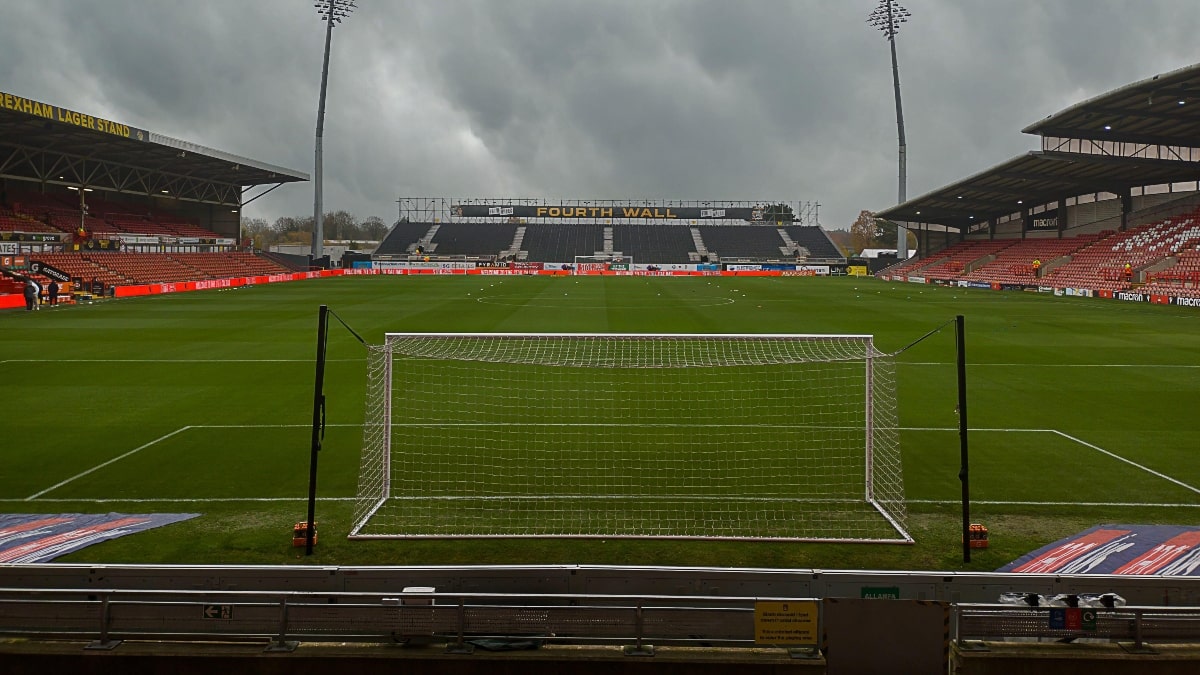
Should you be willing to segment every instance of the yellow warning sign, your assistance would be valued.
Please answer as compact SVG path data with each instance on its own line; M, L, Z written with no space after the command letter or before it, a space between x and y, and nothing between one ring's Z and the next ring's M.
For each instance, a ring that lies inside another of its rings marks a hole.
M818 604L816 600L780 601L761 601L755 603L755 643L787 646L818 645Z

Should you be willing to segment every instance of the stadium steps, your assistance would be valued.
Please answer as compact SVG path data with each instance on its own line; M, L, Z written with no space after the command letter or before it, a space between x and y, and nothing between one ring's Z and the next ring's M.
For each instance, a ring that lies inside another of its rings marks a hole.
M697 227L690 228L690 233L695 246L695 250L698 259L709 253L700 231Z
M779 247L780 253L786 256L797 256L800 254L799 250L800 248L791 237L785 228L778 228L778 232L785 245Z
M526 231L526 227L522 225L517 227L514 233L513 239L508 248L500 253L501 257L524 259L529 252L521 250Z
M431 242L440 228L440 224L435 223L430 226L429 230L418 241L411 244L406 249L408 253L415 253L418 247L421 247L425 253L431 253L436 250L436 244Z
M966 276L975 271L993 262L998 258L997 254L990 254L964 265L963 272L963 276Z
M792 225L781 228L796 245L797 254L806 249L808 257L823 260L830 260L845 261L842 252L829 236L823 227L817 226L802 226Z

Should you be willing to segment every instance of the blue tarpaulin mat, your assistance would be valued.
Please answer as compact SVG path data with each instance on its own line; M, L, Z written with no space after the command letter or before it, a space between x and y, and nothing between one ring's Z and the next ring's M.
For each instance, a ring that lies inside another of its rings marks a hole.
M1200 576L1200 527L1165 525L1100 525L1054 543L1026 555L997 571L1006 572L1052 574L1090 574L1184 576Z
M144 515L110 513L106 514L0 514L0 563L28 563L47 562L67 553L81 549L95 543L193 518L201 514L150 514Z

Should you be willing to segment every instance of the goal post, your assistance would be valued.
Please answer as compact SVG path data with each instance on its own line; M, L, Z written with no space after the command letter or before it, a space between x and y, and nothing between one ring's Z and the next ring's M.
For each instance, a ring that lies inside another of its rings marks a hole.
M608 254L601 256L574 256L573 269L573 275L601 275L605 274L626 275L631 275L633 268L633 260L632 256L612 254Z
M370 349L363 453L351 538L616 537L912 543L907 527L896 413L894 357L877 350L870 335L485 334L395 333Z

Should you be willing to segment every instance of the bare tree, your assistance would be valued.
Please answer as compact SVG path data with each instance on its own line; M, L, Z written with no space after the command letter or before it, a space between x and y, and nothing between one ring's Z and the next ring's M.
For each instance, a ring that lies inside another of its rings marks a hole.
M323 228L326 237L336 240L355 239L358 234L358 222L355 216L344 210L340 210L323 215Z
M382 219L377 216L369 216L361 223L362 236L366 239L373 241L381 241L386 235L389 229Z
M271 239L272 229L265 219L259 218L253 218L241 217L241 231L243 237L251 239L253 243L253 248L260 250L274 242Z
M871 211L862 210L850 229L850 246L854 255L867 248L876 247L881 233L879 229L877 220Z

